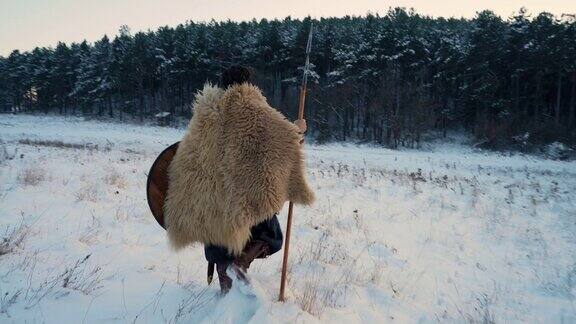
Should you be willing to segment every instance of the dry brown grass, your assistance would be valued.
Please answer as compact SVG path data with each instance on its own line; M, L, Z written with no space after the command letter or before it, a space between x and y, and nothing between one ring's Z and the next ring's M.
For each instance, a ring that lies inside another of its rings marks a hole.
M315 316L321 315L326 308L335 308L341 306L349 290L352 289L352 272L346 270L345 274L338 277L327 276L326 269L322 268L312 271L312 273L305 276L307 278L299 291L294 296L301 309Z
M327 235L322 235L316 243L312 244L299 256L295 263L297 267L303 266L310 267L300 288L296 291L294 295L295 300L301 309L315 316L320 316L326 308L332 308L339 307L343 302L348 291L352 289L353 279L352 275L355 271L356 260L349 256L340 249L327 244ZM328 269L334 266L344 268L342 274L336 277L328 273Z
M78 201L82 201L97 202L98 200L98 189L96 185L90 182L86 182L76 193L76 200Z
M88 245L92 245L96 243L97 243L98 239L99 230L95 227L90 227L80 236L79 241L84 244Z
M110 151L110 146L101 147L97 144L89 143L77 144L79 143L67 143L62 141L56 140L57 141L47 140L22 139L18 141L19 144L35 146L52 147L56 148L71 149L78 149L93 150Z
M297 302L301 309L311 314L316 316L320 315L324 308L324 304L322 302L320 288L320 276L316 273L308 279L304 285L303 289L300 294L296 295Z
M121 175L117 170L112 167L109 167L103 180L109 186L115 187L121 189L125 189L127 185L127 182L124 176Z
M25 186L35 186L43 182L47 179L46 171L44 169L37 167L28 167L22 170L21 170L17 178L19 183Z

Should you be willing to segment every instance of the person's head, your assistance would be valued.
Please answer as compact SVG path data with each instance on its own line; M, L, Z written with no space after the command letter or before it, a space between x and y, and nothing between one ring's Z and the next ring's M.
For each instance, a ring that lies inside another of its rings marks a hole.
M235 84L241 84L246 82L250 82L251 74L250 70L246 67L238 65L234 65L223 71L221 77L220 82L220 86L225 89Z

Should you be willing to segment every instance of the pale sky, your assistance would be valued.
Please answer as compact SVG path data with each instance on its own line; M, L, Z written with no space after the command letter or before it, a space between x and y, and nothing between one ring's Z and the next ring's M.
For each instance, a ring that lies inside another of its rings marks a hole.
M368 12L385 13L389 7L402 7L413 8L420 13L434 16L455 17L473 17L477 11L489 8L505 18L525 6L531 14L546 11L559 15L564 13L576 14L576 0L487 0L483 1L441 0L388 1L382 0L251 0L96 0L0 0L0 55L6 56L14 49L29 50L37 46L55 46L58 41L69 42L86 40L93 42L106 34L111 37L115 35L121 25L127 24L133 32L156 28L164 25L175 26L188 20L201 21L208 21L213 18L217 20L248 20L252 18L282 18L288 15L299 18L309 15L316 17L354 15L364 15Z

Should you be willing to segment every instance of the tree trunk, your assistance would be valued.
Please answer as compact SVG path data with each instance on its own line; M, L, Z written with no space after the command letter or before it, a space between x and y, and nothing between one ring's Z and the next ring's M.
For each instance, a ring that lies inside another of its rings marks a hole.
M557 88L556 100L555 111L555 124L558 126L560 123L560 119L561 101L561 97L562 79L560 71L559 73L558 71Z
M517 74L515 74L514 77L514 111L517 112L518 112L520 108L519 89L519 83L520 76Z
M568 126L570 127L574 124L574 120L576 111L576 71L574 71L572 77L571 83L570 100L569 109Z
M536 87L534 105L534 126L537 127L539 123L540 106L541 98L541 76L539 72L537 72L536 79Z
M140 122L143 122L145 110L144 93L143 84L143 80L144 79L140 78L140 82L138 83L139 101L139 112Z
M109 117L111 118L115 117L113 116L112 99L110 94L107 98L109 114Z
M345 141L347 137L347 131L349 120L349 115L348 113L349 109L347 104L344 108L342 122L342 140Z

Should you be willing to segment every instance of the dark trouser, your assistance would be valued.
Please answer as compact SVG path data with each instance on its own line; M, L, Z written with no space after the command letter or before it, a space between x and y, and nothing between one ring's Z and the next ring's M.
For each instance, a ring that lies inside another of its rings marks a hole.
M281 249L283 242L283 235L276 214L270 219L256 225L251 230L251 238L247 243L241 255L235 258L224 247L215 245L205 245L205 256L209 264L208 276L211 278L210 269L213 269L209 263L216 264L216 269L218 273L221 288L224 293L231 289L232 279L225 273L230 264L234 263L234 267L241 278L249 267L251 262L256 258L264 258L277 252Z

